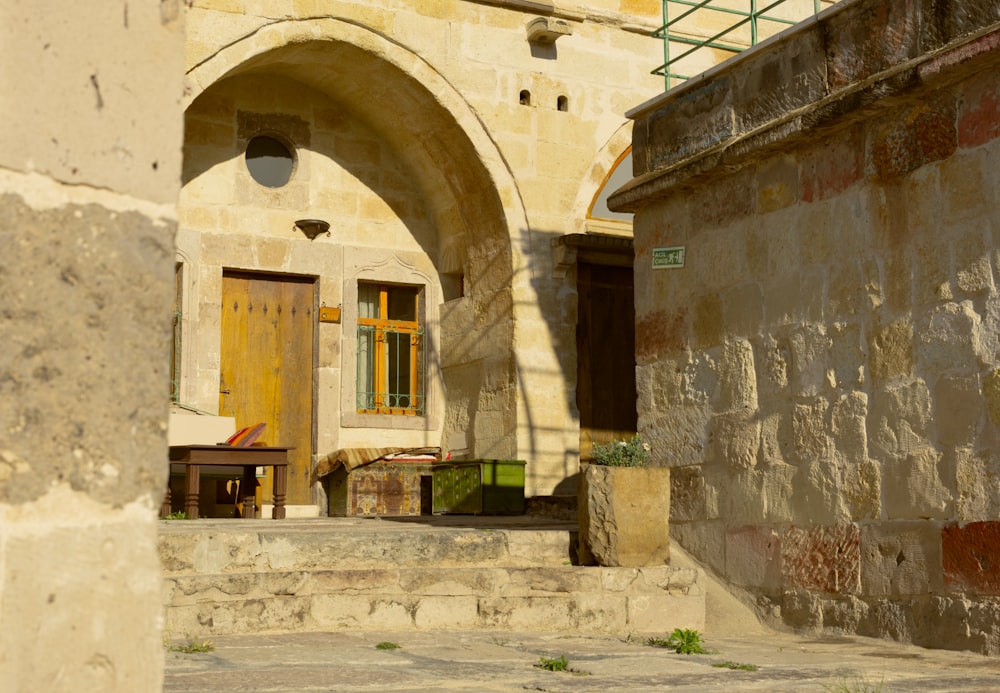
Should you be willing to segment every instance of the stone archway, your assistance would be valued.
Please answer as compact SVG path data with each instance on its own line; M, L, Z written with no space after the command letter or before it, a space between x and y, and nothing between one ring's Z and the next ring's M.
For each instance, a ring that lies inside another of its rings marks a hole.
M433 260L439 273L462 275L465 290L460 302L441 314L441 339L461 335L439 349L446 398L442 442L447 448L465 445L472 456L510 458L518 456L518 387L515 375L515 298L525 262L512 240L527 230L526 216L514 181L493 141L465 100L438 72L405 48L360 25L329 18L300 21L280 21L261 27L192 67L188 73L190 90L188 105L223 80L250 75L292 80L336 100L387 142L421 191L438 234L437 252Z

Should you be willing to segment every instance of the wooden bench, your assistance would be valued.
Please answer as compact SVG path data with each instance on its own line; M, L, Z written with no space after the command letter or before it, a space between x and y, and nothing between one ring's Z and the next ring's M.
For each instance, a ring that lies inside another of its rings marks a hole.
M288 451L290 447L242 447L223 445L180 445L169 447L169 462L185 465L185 512L190 519L198 519L199 513L200 467L209 466L240 467L243 471L240 487L244 506L243 517L248 520L256 518L256 468L269 466L274 468L273 488L274 492L272 519L284 519L286 515L285 504L287 489ZM160 512L161 518L171 513L171 496L168 483L168 490Z

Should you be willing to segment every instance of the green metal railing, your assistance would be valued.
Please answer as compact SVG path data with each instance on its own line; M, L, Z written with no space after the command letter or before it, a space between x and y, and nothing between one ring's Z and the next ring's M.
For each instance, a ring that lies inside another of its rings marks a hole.
M424 385L425 365L424 333L422 328L394 329L390 326L357 325L358 343L356 406L359 412L423 415L425 407Z
M663 24L653 35L663 40L664 63L651 72L664 77L666 90L670 89L672 80L688 80L691 75L674 72L674 66L679 62L707 48L720 50L734 54L741 52L778 31L768 31L762 39L762 25L771 28L782 28L793 25L813 14L819 13L823 5L833 4L828 0L812 0L812 10L810 14L805 0L775 0L760 8L758 0L745 0L748 9L733 9L740 3L729 0L724 7L719 4L720 0L662 0ZM719 15L732 15L735 21L708 38L697 38L700 28L712 25L705 17L717 20ZM787 3L802 6L801 16L781 17L768 13ZM750 34L748 42L736 42L731 36L748 24ZM671 55L671 43L691 46L677 55ZM671 18L670 9L684 9L679 15ZM688 31L684 31L685 27L692 27Z

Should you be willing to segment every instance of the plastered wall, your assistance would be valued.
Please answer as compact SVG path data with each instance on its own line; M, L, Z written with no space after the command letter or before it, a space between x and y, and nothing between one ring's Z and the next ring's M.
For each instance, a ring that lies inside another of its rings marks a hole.
M849 2L821 19L635 111L636 177L611 203L636 210L637 348L640 428L658 463L674 467L670 516L674 539L749 596L765 616L792 626L895 638L935 647L1000 652L997 538L1000 527L997 409L998 349L997 233L1000 228L1000 189L995 171L1000 149L997 3L957 2L941 14L929 3ZM684 246L684 268L652 269L653 250Z
M0 86L0 249L0 458L0 689L15 691L152 691L161 688L163 672L159 565L156 549L156 515L166 479L167 366L177 192L180 184L183 72L183 27L180 2L152 2L90 6L55 1L31 4L0 2L0 59L6 67Z

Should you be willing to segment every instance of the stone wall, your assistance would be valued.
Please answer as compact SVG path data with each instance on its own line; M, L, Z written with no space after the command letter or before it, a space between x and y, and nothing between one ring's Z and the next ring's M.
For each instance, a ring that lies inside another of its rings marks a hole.
M0 97L0 119L4 124L0 154L0 371L0 653L0 688L12 691L159 691L163 676L161 576L156 546L157 514L166 478L167 372L176 204L181 164L183 65L183 27L180 1L79 4L55 1L28 4L0 1L0 60L5 65Z
M751 593L763 615L795 627L824 628L911 641L928 646L1000 653L1000 447L999 256L1000 192L996 171L1000 153L1000 2L860 0L844 4L634 111L635 179L612 199L612 206L636 210L636 304L640 433L653 444L656 461L674 468L670 517L674 538L731 583ZM685 247L683 269L651 269L654 248Z

